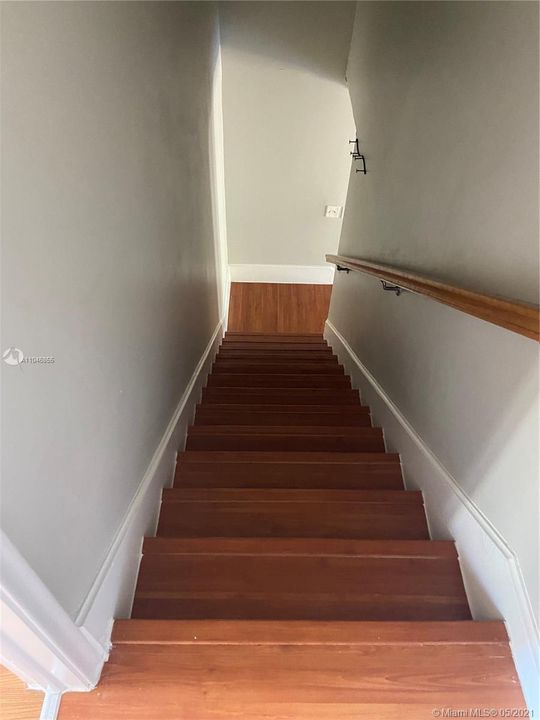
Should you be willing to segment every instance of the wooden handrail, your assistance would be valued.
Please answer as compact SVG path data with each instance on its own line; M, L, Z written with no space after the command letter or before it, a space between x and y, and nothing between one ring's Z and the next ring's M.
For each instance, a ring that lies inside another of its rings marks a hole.
M539 328L540 315L538 306L517 301L475 292L428 277L410 272L397 267L339 255L326 255L326 261L342 268L375 276L382 281L386 281L406 290L429 297L434 300L473 316L507 329L524 336L538 341L540 337Z

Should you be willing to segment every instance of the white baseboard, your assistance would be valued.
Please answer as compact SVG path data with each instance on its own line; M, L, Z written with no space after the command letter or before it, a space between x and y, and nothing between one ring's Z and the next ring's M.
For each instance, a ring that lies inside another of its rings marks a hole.
M330 265L313 266L254 264L229 264L231 282L238 282L280 283L303 284L333 284L335 267Z
M96 643L88 640L6 536L1 533L1 552L2 582L0 589L0 661L34 689L58 693L71 689L82 691L92 688L98 679L106 654Z
M229 307L230 303L231 276L230 269L227 265L227 270L225 274L224 285L223 317L222 325L223 335L228 328Z
M364 401L370 405L375 422L383 427L388 450L401 454L406 487L423 491L431 534L434 539L455 539L468 598L474 618L480 620L501 618L505 620L516 667L529 708L539 714L539 659L540 644L534 615L517 557L498 531L431 451L331 322L327 321L324 335L351 377L353 386L359 389Z
M187 428L193 418L195 407L223 334L223 324L220 320L186 388L155 452L88 594L84 601L74 622L62 608L37 575L5 536L1 535L2 567L2 585L0 589L0 610L2 617L0 632L0 661L15 673L31 687L45 691L41 720L54 720L59 707L61 694L67 691L87 691L96 686L109 651L113 618L129 617L141 555L143 536L155 533L162 488L172 484L177 451L184 446Z
M60 707L62 694L57 692L46 692L40 715L39 720L56 720Z
M134 592L140 563L143 537L155 534L159 512L162 489L172 484L178 449L184 447L187 430L193 419L195 407L201 396L201 390L209 372L223 334L223 322L219 322L180 400L130 505L91 588L77 615L76 623L89 639L108 652L113 619L130 617Z

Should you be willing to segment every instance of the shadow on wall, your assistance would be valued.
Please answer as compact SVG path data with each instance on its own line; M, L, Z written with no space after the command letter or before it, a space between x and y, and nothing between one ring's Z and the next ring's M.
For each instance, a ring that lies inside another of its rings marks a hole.
M238 51L274 59L285 66L305 70L319 77L345 84L344 69L347 63L356 2L220 2L219 9L221 21L221 40L224 48L233 47ZM328 32L330 26L333 32Z

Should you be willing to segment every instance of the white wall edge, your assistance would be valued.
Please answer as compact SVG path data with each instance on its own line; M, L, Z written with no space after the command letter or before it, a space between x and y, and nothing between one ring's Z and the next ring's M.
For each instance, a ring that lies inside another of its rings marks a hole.
M129 617L138 573L144 535L154 535L160 506L162 488L172 483L178 450L184 447L187 428L192 421L196 405L223 334L224 321L220 320L213 333L172 416L86 597L81 606L75 620L69 616L37 575L5 535L1 533L2 571L2 586L0 590L0 610L2 618L0 637L0 661L33 688L46 692L40 720L55 720L60 704L61 693L69 691L88 691L96 686L108 655L114 617Z
M475 620L504 618L516 667L529 709L538 714L540 710L538 679L539 675L540 640L534 613L517 557L504 538L476 504L462 489L456 480L437 458L355 353L347 341L331 322L327 320L324 335L351 376L353 386L359 388L364 399L371 407L374 420L383 427L388 450L399 453L402 460L405 483L408 488L422 490L432 538L453 539L456 543L468 598Z
M231 282L289 283L296 284L332 284L335 270L334 265L306 266L295 265L245 264L229 264Z

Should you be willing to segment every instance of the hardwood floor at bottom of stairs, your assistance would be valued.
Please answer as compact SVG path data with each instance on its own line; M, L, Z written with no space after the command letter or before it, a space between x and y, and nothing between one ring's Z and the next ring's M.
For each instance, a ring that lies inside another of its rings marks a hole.
M248 623L149 621L141 626L139 621L121 621L120 638L115 630L115 645L98 688L90 693L65 695L58 720L229 720L244 718L251 720L431 720L434 710L449 708L456 711L474 708L525 708L502 623Z
M40 691L30 690L25 686L24 682L4 667L0 665L0 716L1 720L38 720L45 695Z

